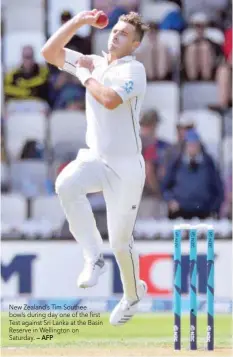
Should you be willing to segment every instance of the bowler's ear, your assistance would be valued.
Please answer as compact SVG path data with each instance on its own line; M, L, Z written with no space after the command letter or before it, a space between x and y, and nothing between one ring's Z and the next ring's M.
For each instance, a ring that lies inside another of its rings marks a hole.
M133 52L140 46L141 42L137 41L134 41L133 46Z

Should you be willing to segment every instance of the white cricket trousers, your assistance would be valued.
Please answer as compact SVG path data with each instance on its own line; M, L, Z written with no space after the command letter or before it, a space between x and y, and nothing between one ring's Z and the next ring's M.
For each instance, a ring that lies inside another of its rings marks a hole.
M89 149L81 149L78 154L76 159L67 165L59 175L55 183L57 193L69 224L70 231L82 247L85 259L91 261L95 261L101 253L102 239L96 225L95 219L89 202L86 195L88 194L102 191L106 204L108 233L110 246L114 254L119 267L123 286L124 294L127 299L133 300L138 299L139 271L139 259L134 247L134 241L132 235L141 198L145 179L145 167L143 157L140 155L130 157L118 158L114 157L106 161L95 154Z

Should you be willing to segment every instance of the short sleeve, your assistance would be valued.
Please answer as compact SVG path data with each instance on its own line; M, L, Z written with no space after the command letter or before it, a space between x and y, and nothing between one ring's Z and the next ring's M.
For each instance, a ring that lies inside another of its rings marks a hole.
M127 64L127 67L120 73L114 79L114 83L109 87L112 88L122 99L124 103L126 101L141 94L144 94L146 87L146 75L144 67L142 64L138 63L137 65Z
M65 48L65 62L63 68L59 68L59 69L67 72L75 76L76 76L76 70L77 62L82 55L83 57L83 54L79 52L78 52Z

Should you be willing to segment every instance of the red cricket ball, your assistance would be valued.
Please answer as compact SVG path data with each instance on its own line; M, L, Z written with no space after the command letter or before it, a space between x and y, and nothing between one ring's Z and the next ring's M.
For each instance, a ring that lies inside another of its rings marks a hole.
M97 24L104 27L108 25L108 16L104 13L105 14L101 14L96 22Z

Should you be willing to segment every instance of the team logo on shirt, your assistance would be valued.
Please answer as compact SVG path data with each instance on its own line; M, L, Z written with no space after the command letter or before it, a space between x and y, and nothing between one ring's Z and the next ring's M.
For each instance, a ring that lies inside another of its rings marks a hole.
M127 81L124 85L124 86L121 87L128 93L128 94L132 91L134 86L134 82L131 80L129 81Z

